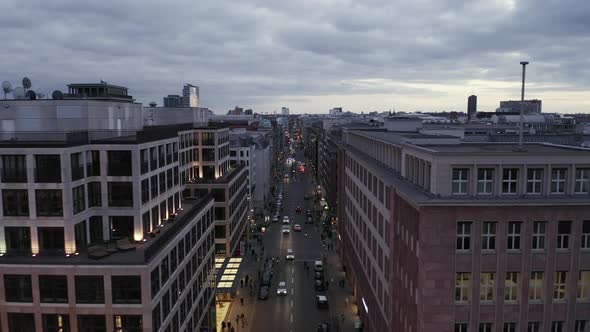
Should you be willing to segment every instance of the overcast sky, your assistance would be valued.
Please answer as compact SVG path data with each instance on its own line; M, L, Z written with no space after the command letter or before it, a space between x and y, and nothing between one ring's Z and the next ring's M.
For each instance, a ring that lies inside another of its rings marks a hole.
M293 113L325 113L329 108L339 106L354 112L392 109L410 111L466 110L467 96L478 95L478 109L488 111L497 108L499 100L520 98L520 61L528 59L526 97L542 99L545 112L590 112L590 0L316 0L294 1L263 0L111 1L66 1L60 0L26 1L0 0L1 57L0 80L10 80L15 87L23 76L30 76L35 90L48 93L55 89L65 90L68 83L105 81L126 86L138 102L156 101L160 106L164 95L181 93L183 82L200 86L202 105L222 114L235 105L252 108L259 112L270 112L287 105Z

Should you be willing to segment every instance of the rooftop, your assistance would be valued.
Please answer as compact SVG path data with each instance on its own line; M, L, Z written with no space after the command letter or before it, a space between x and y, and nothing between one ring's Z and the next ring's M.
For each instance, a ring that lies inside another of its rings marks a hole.
M569 155L573 154L580 155L586 155L590 157L590 149L582 148L571 146L560 145L545 143L529 143L523 144L523 151L519 149L518 143L473 143L463 142L459 144L419 144L418 146L436 153L463 154L549 154L565 154Z

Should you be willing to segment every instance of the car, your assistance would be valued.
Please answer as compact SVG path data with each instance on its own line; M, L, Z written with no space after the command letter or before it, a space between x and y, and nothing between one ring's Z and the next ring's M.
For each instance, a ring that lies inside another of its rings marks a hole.
M306 216L312 216L312 212L309 208L307 211L306 209Z
M288 176L290 175L286 174L285 173L284 178L288 179L290 177Z
M293 231L300 232L301 230L301 225L297 224L295 224L293 228L295 230Z
M288 235L290 232L290 227L287 225L283 225L282 230L283 235Z
M271 278L271 272L270 272L267 270L265 270L264 274L263 272L262 285L265 286L270 286Z
M277 215L275 215L272 220L273 224L274 222L278 222L279 218L279 216Z
M277 290L277 295L287 295L287 289L286 282L284 281L280 281L282 282L279 282Z
M258 299L263 300L264 300L268 299L269 293L269 287L267 286L261 286L259 290Z
M320 292L325 290L325 285L323 281L321 280L316 280L318 279L314 280L314 288L316 291L320 291Z
M319 323L317 327L317 332L332 332L330 324L325 322L321 322L323 323Z
M321 271L316 271L318 272L314 272L314 278L315 280L319 280L323 281L324 279L323 272Z
M295 210L297 213L300 213L302 210L303 209L299 206L297 206Z
M288 224L290 223L289 218L289 216L284 216L283 219L283 224Z
M312 224L313 224L313 218L309 216L306 218L306 219L305 223Z
M316 301L318 308L327 308L329 307L327 295L316 295Z
M294 254L292 249L287 249L286 254L286 259L289 260L294 260Z

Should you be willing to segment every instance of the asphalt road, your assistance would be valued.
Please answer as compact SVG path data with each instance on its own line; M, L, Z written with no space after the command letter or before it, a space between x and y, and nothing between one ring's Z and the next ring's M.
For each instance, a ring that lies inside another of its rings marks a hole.
M312 208L312 200L304 200L305 193L312 191L312 185L309 181L309 177L298 172L295 179L283 180L283 212L278 223L271 224L270 228L263 237L266 257L280 257L280 263L275 267L270 290L270 297L266 300L256 300L253 316L249 331L273 332L278 331L315 331L319 322L330 322L330 309L319 309L316 304L316 294L319 294L314 290L313 269L313 261L321 259L321 240L319 231L314 224L305 224L306 210ZM291 230L290 235L283 235L281 229L282 215L289 215ZM277 286L280 281L286 281L288 292L287 296L277 296ZM295 261L285 261L286 249L294 249ZM298 224L302 226L302 232L293 232L293 224ZM297 159L303 162L303 151L297 151ZM308 274L303 266L306 260L311 267ZM302 213L294 212L297 206L302 206Z

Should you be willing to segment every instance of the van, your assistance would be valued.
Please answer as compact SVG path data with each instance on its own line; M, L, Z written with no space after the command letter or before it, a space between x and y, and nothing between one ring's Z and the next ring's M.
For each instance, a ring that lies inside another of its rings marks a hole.
M314 265L315 271L323 271L323 262L321 260L317 260Z

